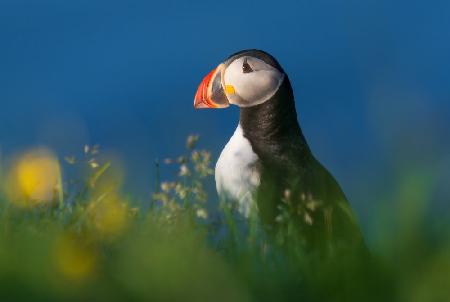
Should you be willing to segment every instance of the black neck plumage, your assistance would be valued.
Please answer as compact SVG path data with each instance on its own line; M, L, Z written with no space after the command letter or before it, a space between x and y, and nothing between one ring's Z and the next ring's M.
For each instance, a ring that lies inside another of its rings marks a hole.
M286 75L286 77L276 93L272 98L261 104L254 106L240 109L240 123L245 136L250 142L254 151L262 161L266 162L271 166L278 166L285 169L291 167L301 165L310 154L310 150L305 139L298 122L293 93L289 80Z

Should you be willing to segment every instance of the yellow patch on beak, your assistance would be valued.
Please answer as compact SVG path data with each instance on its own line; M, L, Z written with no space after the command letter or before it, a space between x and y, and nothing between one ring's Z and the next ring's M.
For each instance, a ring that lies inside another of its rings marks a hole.
M235 94L235 90L233 86L231 85L225 85L225 90L226 94L230 95L234 95Z

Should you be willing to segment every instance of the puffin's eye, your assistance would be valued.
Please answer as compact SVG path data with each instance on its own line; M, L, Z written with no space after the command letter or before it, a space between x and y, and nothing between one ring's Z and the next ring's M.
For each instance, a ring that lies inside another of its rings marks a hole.
M253 72L253 70L249 64L248 65L247 58L245 58L243 63L242 68L243 73L248 73Z

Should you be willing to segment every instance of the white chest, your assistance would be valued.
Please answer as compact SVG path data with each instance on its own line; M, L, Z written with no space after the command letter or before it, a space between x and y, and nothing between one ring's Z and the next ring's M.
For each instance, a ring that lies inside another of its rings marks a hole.
M244 136L241 126L239 125L230 140L225 147L220 156L215 169L215 178L217 191L221 199L230 200L238 202L238 208L239 212L248 217L250 211L254 206L253 195L260 182L260 174L258 166L258 157L253 151L249 141Z

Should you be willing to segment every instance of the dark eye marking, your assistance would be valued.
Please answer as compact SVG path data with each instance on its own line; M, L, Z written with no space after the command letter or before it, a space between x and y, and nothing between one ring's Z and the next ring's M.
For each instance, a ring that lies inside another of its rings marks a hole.
M253 70L249 64L248 65L247 58L245 58L243 63L242 68L243 73L248 73L253 72Z

